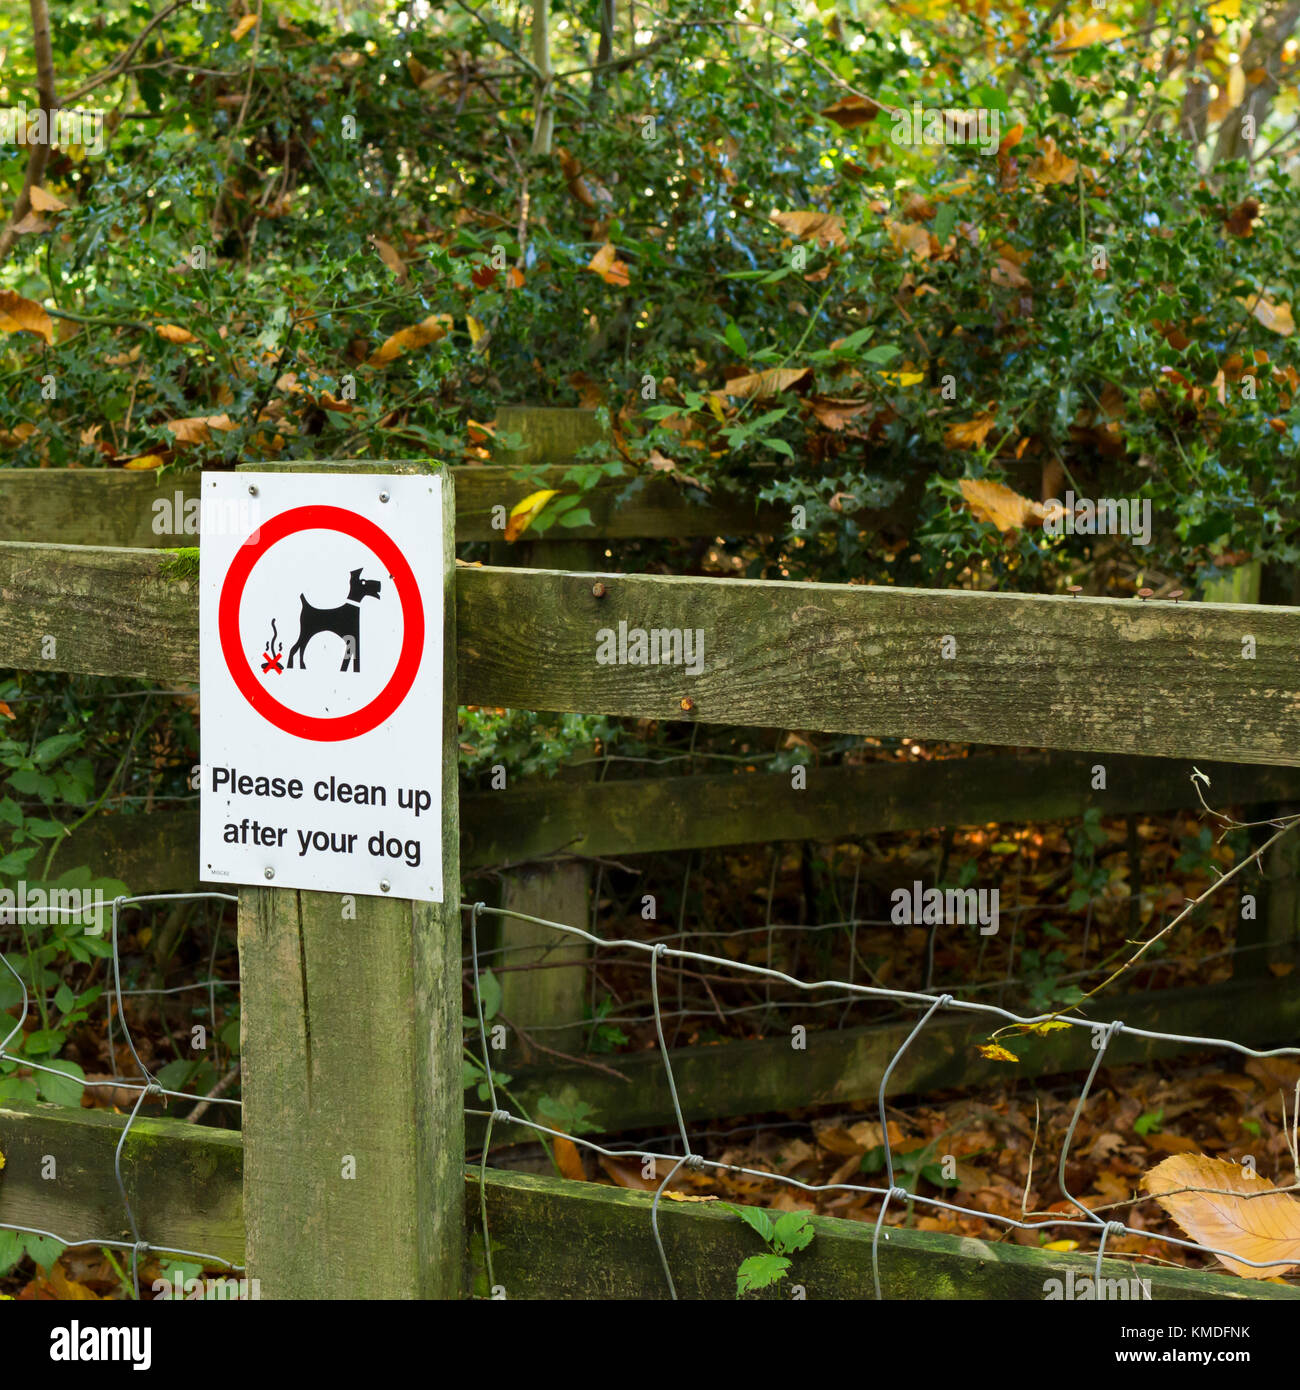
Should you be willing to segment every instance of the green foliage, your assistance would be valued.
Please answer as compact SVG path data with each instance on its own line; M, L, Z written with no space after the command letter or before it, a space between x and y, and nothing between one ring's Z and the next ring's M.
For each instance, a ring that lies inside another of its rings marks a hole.
M784 1212L774 1220L764 1209L724 1204L726 1209L738 1216L759 1235L768 1248L764 1253L747 1257L737 1270L737 1300L750 1292L772 1287L787 1275L792 1265L791 1255L808 1246L814 1238L815 1230L807 1214L802 1212Z

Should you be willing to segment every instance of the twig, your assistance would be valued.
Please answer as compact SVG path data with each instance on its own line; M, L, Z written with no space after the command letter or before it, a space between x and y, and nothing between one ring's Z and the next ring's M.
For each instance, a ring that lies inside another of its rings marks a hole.
M185 1118L185 1123L196 1123L210 1107L211 1101L224 1093L240 1075L241 1063L237 1061L232 1069L226 1073Z

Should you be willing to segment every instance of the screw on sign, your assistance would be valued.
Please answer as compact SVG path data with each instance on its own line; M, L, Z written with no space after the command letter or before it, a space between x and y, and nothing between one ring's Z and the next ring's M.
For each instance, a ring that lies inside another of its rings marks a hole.
M252 530L206 531L200 551L202 719L201 872L208 879L347 892L441 901L441 771L443 586L441 482L425 476L319 475L287 472L204 476L204 501L235 490L258 499L259 523Z

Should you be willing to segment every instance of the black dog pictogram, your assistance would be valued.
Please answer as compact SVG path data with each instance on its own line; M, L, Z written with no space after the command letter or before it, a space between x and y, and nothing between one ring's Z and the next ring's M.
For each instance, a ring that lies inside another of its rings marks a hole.
M353 673L359 672L359 631L360 601L367 596L380 597L380 581L361 578L361 568L350 571L350 585L347 600L339 607L324 609L313 607L301 593L300 632L288 655L287 668L293 669L295 653L299 658L299 669L305 670L305 650L312 637L321 632L332 632L343 638L345 646L344 658L339 671L346 671L350 660Z

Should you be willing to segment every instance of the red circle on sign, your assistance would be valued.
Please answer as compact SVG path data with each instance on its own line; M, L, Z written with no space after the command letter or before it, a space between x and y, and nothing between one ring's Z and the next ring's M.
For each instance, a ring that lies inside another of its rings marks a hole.
M322 742L355 738L373 729L394 713L414 683L423 653L425 624L423 607L416 578L400 549L375 523L351 511L328 505L310 505L287 510L262 525L238 550L223 583L218 612L219 637L226 664L239 691L257 712L282 731L307 740ZM366 705L350 714L330 717L303 715L274 698L257 678L242 649L238 617L243 593L252 569L274 544L292 534L315 529L336 531L356 539L371 550L391 575L402 607L403 639L397 664L387 685Z

